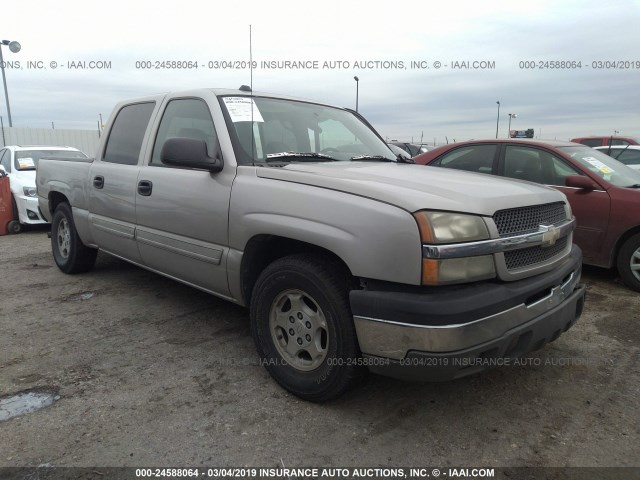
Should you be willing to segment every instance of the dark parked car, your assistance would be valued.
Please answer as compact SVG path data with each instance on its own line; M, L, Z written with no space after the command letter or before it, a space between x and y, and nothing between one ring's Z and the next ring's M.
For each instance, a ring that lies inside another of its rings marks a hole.
M394 142L389 142L389 144L394 145L401 148L405 151L410 154L411 157L415 156L428 151L432 148L424 144L417 144L405 142L392 141Z
M387 144L390 149L396 156L401 156L402 158L409 159L413 157L405 150L392 143Z
M571 142L580 143L592 147L614 145L639 145L640 143L637 139L632 137L610 136L592 136L588 137L583 137L571 139Z
M417 164L421 164L503 176L545 184L561 191L567 196L577 221L574 240L583 250L585 263L602 267L616 267L625 284L640 292L640 172L632 169L599 151L586 146L567 142L523 140L510 139L472 141L450 144L425 153L414 158Z

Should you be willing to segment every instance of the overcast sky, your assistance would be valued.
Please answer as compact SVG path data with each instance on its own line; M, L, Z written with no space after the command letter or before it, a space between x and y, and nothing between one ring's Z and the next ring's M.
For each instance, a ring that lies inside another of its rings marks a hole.
M199 2L184 0L170 4L151 1L111 0L107 2L23 0L3 3L0 21L0 39L18 40L23 48L17 54L2 46L14 127L47 128L97 128L100 113L106 121L116 101L159 92L202 87L236 88L251 81L249 69L226 68L249 60L249 24L252 32L253 59L258 64L253 73L253 90L292 95L354 108L356 97L355 75L359 77L359 109L385 138L428 142L477 138L495 138L500 100L499 135L506 138L510 113L516 114L511 129L534 128L536 137L564 139L593 134L640 136L640 1L625 0L607 4L602 1L444 1L436 2L324 0L320 2L289 1ZM140 61L155 65L163 61L188 61L199 64L199 69L142 69ZM264 61L297 61L316 68L263 68ZM110 63L110 68L90 68L90 61ZM1 96L0 112L7 127L6 103ZM581 62L580 68L562 68L562 63ZM430 68L412 68L412 62L420 62ZM217 70L209 62L219 62Z

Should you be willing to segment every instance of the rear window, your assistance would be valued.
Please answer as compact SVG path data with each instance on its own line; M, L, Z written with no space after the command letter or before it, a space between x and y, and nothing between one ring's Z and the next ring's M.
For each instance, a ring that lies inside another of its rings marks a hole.
M578 142L580 143L587 146L592 147L600 146L603 144L601 139L583 139Z
M150 118L155 106L154 102L133 104L124 107L119 111L110 131L109 137L102 160L106 162L130 165L137 165L140 153L142 144Z

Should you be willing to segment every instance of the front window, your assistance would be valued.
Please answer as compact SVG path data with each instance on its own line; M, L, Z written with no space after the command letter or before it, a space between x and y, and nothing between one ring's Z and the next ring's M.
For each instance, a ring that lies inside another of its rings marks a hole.
M55 157L78 158L88 158L84 153L74 150L24 150L20 151L16 151L14 163L17 170L22 171L35 170L41 158Z
M589 148L570 146L572 147L558 147L565 153L572 157L573 159L593 173L616 186L623 187L627 187L640 184L640 172L632 169L620 162L597 150Z
M218 141L210 111L206 103L199 99L188 98L184 99L175 99L169 102L165 110L158 130L150 164L156 166L169 166L161 162L161 151L164 144L167 139L179 137L205 141L209 155L218 148Z
M505 150L504 165L504 175L511 178L515 178L548 185L561 186L565 186L566 176L580 175L581 173L577 170L546 150L533 147L516 145L508 145Z
M366 125L350 112L329 106L290 100L259 97L228 96L221 99L237 152L240 164L275 163L301 161L366 160L396 161L395 157L383 141Z

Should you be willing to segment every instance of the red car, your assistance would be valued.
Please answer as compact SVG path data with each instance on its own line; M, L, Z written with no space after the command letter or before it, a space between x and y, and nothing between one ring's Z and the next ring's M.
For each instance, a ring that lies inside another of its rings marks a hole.
M602 146L617 145L639 145L638 140L632 137L608 136L592 136L588 137L584 137L574 138L569 141L579 143L592 147Z
M508 139L504 140L477 140L450 144L414 157L415 162L419 164L497 175L544 184L555 188L566 194L577 221L577 227L574 233L574 242L583 249L584 263L608 268L616 267L625 284L636 291L640 291L640 171L634 170L601 152L580 144L565 142Z

